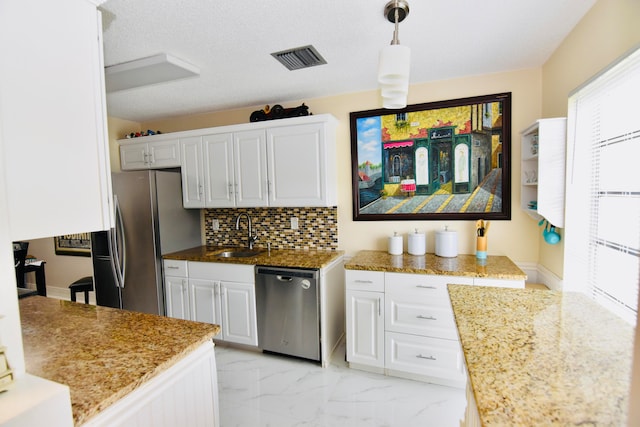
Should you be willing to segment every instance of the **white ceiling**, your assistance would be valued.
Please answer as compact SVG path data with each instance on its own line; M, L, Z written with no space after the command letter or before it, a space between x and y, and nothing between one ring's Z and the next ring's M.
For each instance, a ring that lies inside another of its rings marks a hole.
M379 50L391 41L394 27L383 15L385 0L108 0L100 8L103 14L105 66L113 65L162 53L171 54L200 68L199 77L111 93L107 95L108 115L135 121L143 121L175 116L253 106L281 104L285 107L293 107L301 100L377 89L376 75ZM541 66L597 0L409 0L410 14L400 25L399 37L401 44L411 47L411 84ZM271 52L312 44L329 64L290 72L272 57Z

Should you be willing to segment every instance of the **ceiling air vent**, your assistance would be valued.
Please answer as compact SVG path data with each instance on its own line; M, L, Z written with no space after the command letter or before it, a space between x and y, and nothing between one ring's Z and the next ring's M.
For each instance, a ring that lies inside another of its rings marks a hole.
M271 55L284 65L288 70L294 70L306 68L327 63L325 59L321 56L313 46L310 45L304 46L273 53Z

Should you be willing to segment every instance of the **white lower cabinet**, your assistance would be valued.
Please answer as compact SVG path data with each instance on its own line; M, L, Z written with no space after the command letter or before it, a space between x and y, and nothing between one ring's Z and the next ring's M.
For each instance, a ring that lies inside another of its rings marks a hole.
M374 367L384 368L384 293L353 290L346 290L347 312L346 322L347 336L352 338L347 340L347 360L354 364L363 364Z
M187 261L171 260L163 260L165 295L165 300L166 316L186 320L190 319L188 287L187 266Z
M203 262L195 262L164 260L167 316L221 325L221 333L214 339L254 346L258 346L256 316L254 266ZM185 263L187 273L185 277L178 278L174 276L169 276L168 272L175 274L171 269L177 263Z
M385 332L385 350L386 368L401 373L415 374L421 377L427 377L428 381L440 384L464 388L466 378L464 364L464 358L458 340L450 340L390 332Z
M524 287L524 281L499 279L481 279L470 277L346 270L347 361L353 367L445 385L463 388L466 382L464 359L458 336L455 320L447 289L447 284L478 285L512 287Z

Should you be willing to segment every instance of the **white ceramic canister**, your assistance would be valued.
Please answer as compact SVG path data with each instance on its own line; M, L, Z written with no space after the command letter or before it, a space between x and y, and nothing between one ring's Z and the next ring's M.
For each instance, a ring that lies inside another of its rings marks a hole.
M444 230L436 231L435 242L435 255L442 257L455 257L458 255L457 242L458 244L457 232L454 230L449 230L446 225Z
M452 258L458 256L458 233L454 230L449 230L446 225L443 230L436 231L436 255L447 258Z
M425 255L426 251L426 238L424 233L419 233L416 228L414 233L408 233L408 253L412 255Z
M403 252L403 237L394 232L394 236L388 237L388 253L392 255L401 255Z

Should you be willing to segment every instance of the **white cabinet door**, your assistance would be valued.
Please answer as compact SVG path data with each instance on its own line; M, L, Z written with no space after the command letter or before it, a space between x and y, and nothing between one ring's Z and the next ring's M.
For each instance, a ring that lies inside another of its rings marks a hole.
M234 147L235 191L236 207L263 207L268 206L268 184L265 133L263 129L259 129L234 133Z
M353 290L346 290L346 326L347 346L346 353L348 362L375 367L384 368L384 293Z
M179 140L177 138L172 140L148 142L147 147L149 168L154 169L177 167L181 167L181 156Z
M177 138L172 140L134 143L126 142L121 143L120 149L121 170L157 169L181 166L180 144Z
M170 317L186 320L190 320L188 287L188 279L184 277L165 276L165 292L167 316Z
M256 316L255 295L255 288L253 283L220 282L220 293L222 317L221 325L222 327L224 340L232 342L254 346L258 345Z
M133 170L146 169L148 168L147 163L147 145L144 143L133 143L129 144L120 144L120 154L121 170Z
M2 124L3 168L6 184L3 189L6 194L10 240L26 240L50 236L108 229L113 225L110 205L111 189L105 101L101 19L95 4L89 1L61 2L2 0L0 16L0 50L3 54L0 75L0 120Z
M217 296L220 288L220 283L211 280L193 279L189 279L190 307L191 320L213 324L220 324L221 320L220 311L220 303Z
M267 129L267 146L269 170L269 205L274 207L289 206L329 206L328 201L327 174L328 162L324 126L323 122L301 125Z
M201 208L205 207L205 199L204 176L202 152L201 137L191 137L180 140L182 160L182 165L181 169L182 181L183 205L186 208Z
M234 175L233 148L233 136L230 132L221 134L207 135L202 138L202 152L204 163L205 205L211 208L235 207L236 203L235 199L236 187Z

